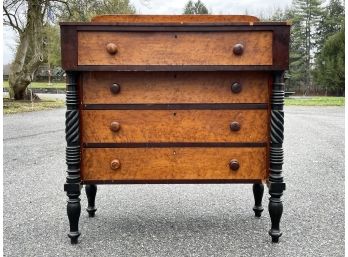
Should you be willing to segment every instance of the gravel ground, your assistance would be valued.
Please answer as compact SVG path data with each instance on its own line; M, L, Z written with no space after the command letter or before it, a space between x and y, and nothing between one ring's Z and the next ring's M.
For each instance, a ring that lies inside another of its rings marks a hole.
M63 188L65 173L64 109L4 116L4 256L18 257L63 256L299 256L344 256L344 107L286 107L285 157L284 173L288 188L284 193L284 211L281 223L283 234L279 244L272 244L268 232L270 220L267 210L268 194L264 196L263 203L266 208L261 219L254 218L252 209L253 201L251 185L99 185L96 202L98 210L95 218L89 218L85 209L87 205L84 190L81 196L82 212L80 220L80 229L81 233L79 245L71 245L67 237L68 221L66 214L66 198Z

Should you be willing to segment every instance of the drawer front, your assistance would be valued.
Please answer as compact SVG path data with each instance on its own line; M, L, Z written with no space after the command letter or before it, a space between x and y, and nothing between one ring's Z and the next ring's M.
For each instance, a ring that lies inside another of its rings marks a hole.
M268 110L82 110L82 141L86 143L100 143L98 142L111 143L144 142L268 142L268 124L267 120L268 116Z
M179 180L230 179L242 179L265 179L267 174L266 169L266 148L260 148L84 148L82 151L82 180L86 181L91 180L107 180L112 182L112 180ZM239 165L239 170L231 170L229 164L231 160L237 160Z
M90 104L141 103L267 103L269 99L268 91L270 74L264 72L163 72L87 72L83 74L83 104ZM115 93L115 87L120 87Z
M78 34L78 65L272 65L272 31L233 32L92 32L80 31ZM243 51L238 53L234 53L233 48L238 44L243 44Z

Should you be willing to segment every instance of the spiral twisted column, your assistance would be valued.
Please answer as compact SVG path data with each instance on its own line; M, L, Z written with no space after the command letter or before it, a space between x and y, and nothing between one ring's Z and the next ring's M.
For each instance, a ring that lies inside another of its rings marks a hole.
M284 112L283 108L284 104L284 85L283 72L274 72L273 79L271 101L270 134L270 152L269 156L270 166L268 182L270 198L269 201L269 211L272 225L269 233L272 238L272 242L279 242L279 237L283 234L280 230L279 225L283 210L283 206L281 198L285 189L285 185L282 173L283 157L284 124Z
M67 144L66 149L66 155L67 173L66 182L64 186L64 191L66 191L68 197L67 206L67 210L70 226L70 231L68 234L72 244L76 244L80 235L78 224L81 211L80 198L79 198L81 189L80 178L80 159L79 124L80 120L79 119L77 81L77 72L67 72L66 99L66 104L67 108L65 117L67 118L65 123L66 127L65 131Z

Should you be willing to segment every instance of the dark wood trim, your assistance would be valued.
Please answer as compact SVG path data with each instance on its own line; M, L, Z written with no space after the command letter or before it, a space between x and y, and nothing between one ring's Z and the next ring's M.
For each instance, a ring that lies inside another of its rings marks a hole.
M220 71L224 70L228 71L247 70L268 70L272 71L277 70L284 70L288 69L288 45L290 29L290 25L286 23L275 23L271 22L267 23L263 23L257 22L252 25L248 24L235 24L221 23L213 24L209 23L205 24L161 24L107 23L68 23L62 22L61 27L62 63L63 69L67 70L84 71L170 71ZM77 37L78 31L129 31L137 32L146 31L151 32L155 31L162 32L202 32L243 31L273 31L273 65L266 66L258 65L241 65L237 66L229 65L213 65L207 66L189 65L177 66L155 65L150 66L134 65L118 65L101 66L93 65L77 66Z
M78 74L74 72L67 72L66 99L66 106L67 108L65 118L66 116L65 124L66 144L67 142L66 151L66 155L67 173L66 182L64 185L64 191L66 191L68 197L67 206L67 211L70 227L70 231L68 235L72 244L76 244L80 235L78 224L81 210L80 199L79 197L81 189L80 164L81 151L80 144L80 132L79 128L80 122L79 117L80 117L78 108L79 104L78 87Z
M211 103L213 104L207 103L200 103L198 104L85 104L80 107L85 110L247 110L264 109L268 108L268 103Z
M258 65L81 65L75 66L70 68L70 70L81 71L274 71L287 69L287 67L280 66L274 65L264 65L266 66Z
M159 148L182 147L266 147L268 142L256 142L250 143L238 142L232 143L234 142L160 142L162 143L156 142L150 142L142 143L138 142L130 143L107 143L109 142L101 143L90 143L86 142L81 145L85 148Z
M101 25L97 26L93 25L82 25L76 26L78 31L101 31L124 32L212 32L210 33L216 32L220 32L249 31L247 32L254 31L273 31L274 27L270 26L252 26L246 25L242 26L220 25L213 26L207 24L206 26L194 25L175 25L173 26L169 25L163 26L155 25L141 26L131 25L127 26L123 25L111 25L113 26L107 25L108 26Z
M273 32L273 50L272 48L273 54L273 66L276 67L283 67L279 70L287 70L289 67L289 50L290 32L290 28L289 26L287 27L276 27Z
M260 27L263 29L268 28L266 29L271 29L277 26L290 26L289 22L217 22L197 23L191 22L193 23L186 23L186 22L182 24L178 23L144 23L136 22L138 23L132 22L92 22L60 22L59 25L62 26L78 26L78 28L83 27L100 27L103 29L106 27L111 27L115 26L120 27L144 27L148 28L161 27L169 28L167 27L190 27L198 29L205 27L227 27L231 28L238 29L238 27L246 28L250 28L250 30Z
M243 179L233 180L214 179L204 180L199 180L195 179L197 180L85 180L80 183L85 184L230 184L232 183L245 184L262 183L262 180L258 179L249 179L241 180Z
M76 26L63 26L60 28L61 34L61 63L62 67L65 71L74 70L77 66L77 56L78 52L77 45L77 33Z
M285 185L282 173L282 169L284 157L283 149L284 131L284 113L283 109L284 103L284 73L281 71L274 73L272 85L271 105L270 126L270 130L269 165L269 173L268 182L270 198L269 199L269 207L268 207L271 219L271 227L269 234L272 238L272 242L278 242L282 233L279 226L283 210L283 206L281 198L285 189Z

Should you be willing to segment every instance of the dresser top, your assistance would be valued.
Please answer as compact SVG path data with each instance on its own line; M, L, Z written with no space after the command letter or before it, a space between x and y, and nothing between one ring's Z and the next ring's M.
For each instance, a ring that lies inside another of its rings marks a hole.
M224 24L229 25L252 25L250 26L259 25L290 25L289 22L261 22L258 18L254 16L244 15L100 15L92 18L91 22L61 22L60 25L96 25L119 24L138 25L142 24L146 25L157 24L185 25L220 25Z

